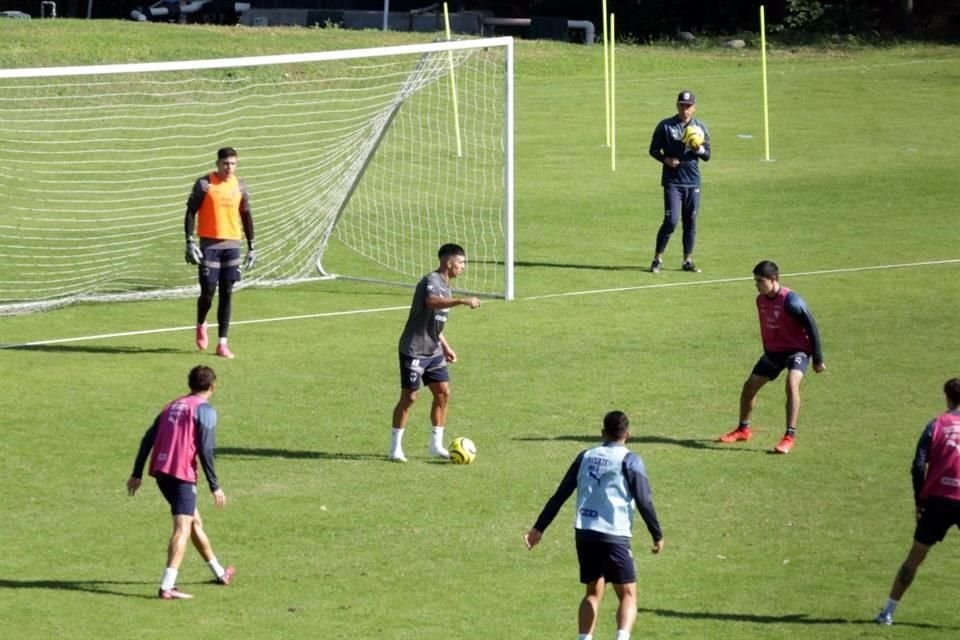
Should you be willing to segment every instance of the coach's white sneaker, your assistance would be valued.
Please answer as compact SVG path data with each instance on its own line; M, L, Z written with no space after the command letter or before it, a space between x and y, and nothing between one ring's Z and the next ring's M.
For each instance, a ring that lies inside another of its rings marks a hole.
M449 459L449 451L441 445L436 444L438 443L431 442L429 446L429 454L432 456L441 458L445 459Z

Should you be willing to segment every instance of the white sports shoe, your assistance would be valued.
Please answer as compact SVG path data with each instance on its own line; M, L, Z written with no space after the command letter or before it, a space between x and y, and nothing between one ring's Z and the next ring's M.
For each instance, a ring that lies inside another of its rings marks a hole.
M437 445L434 443L430 443L429 448L429 454L432 456L447 459L449 459L449 451L441 445Z
M402 451L394 451L389 454L389 460L392 462L404 463L407 462L407 458L404 455Z

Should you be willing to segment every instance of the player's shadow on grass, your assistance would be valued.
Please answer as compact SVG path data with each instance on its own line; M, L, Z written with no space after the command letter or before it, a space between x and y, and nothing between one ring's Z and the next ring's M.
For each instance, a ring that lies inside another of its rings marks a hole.
M722 445L711 439L675 438L666 436L645 434L630 437L628 443L645 444L663 444L682 447L691 449L730 452L742 452L765 453L765 451L740 447L733 447ZM567 435L518 437L513 439L520 441L564 441L581 442L587 444L598 444L602 439L599 433L595 435Z
M856 619L838 618L818 618L805 613L798 613L778 615L768 615L699 611L679 611L667 609L642 608L638 607L637 612L641 614L648 613L662 617L695 620L709 620L729 622L743 622L761 624L835 625L864 625L878 626L871 618ZM897 622L894 627L910 627L928 629L937 629L952 630L960 628L953 626L943 626L926 623Z
M95 594L150 599L156 599L156 592L148 593L129 593L117 590L111 585L147 585L151 583L136 581L86 580L82 581L60 580L13 580L0 578L0 589L31 589L54 590L75 591Z
M323 451L297 450L274 448L240 447L217 447L216 456L224 455L245 458L271 457L285 459L326 460L345 460L349 461L372 460L385 460L385 455L366 453L327 452Z
M61 353L86 353L109 354L182 354L185 350L165 347L153 348L148 348L124 346L102 346L84 345L52 344L50 345L22 345L0 346L0 349L9 350Z

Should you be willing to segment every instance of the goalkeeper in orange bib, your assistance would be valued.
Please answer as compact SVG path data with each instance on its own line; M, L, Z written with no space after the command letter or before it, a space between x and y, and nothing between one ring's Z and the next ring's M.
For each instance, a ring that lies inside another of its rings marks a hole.
M658 123L653 133L649 150L650 155L663 165L661 176L664 198L664 217L656 238L655 255L650 268L651 273L660 273L663 262L663 256L670 238L678 223L682 218L683 228L683 271L700 272L693 260L697 218L699 212L701 180L699 160L709 161L711 154L710 136L706 124L694 117L696 110L696 98L693 92L684 89L677 97L677 114Z
M187 202L184 223L186 239L185 262L199 266L200 295L197 300L197 320L195 336L197 350L204 351L208 345L206 318L219 286L219 298L217 314L219 337L215 355L232 359L234 355L228 346L228 336L232 305L233 287L241 278L241 240L246 237L247 253L242 262L243 269L251 269L256 263L253 220L250 209L248 192L244 183L235 173L237 164L237 151L230 147L224 147L217 151L216 171L196 180ZM200 246L194 240L195 227Z

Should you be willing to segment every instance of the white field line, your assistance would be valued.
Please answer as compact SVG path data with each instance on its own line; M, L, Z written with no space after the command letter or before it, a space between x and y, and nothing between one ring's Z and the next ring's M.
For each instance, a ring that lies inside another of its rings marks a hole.
M705 280L650 284L547 294L519 298L513 303L557 298L605 294L665 288L700 286L752 281L752 276L735 277ZM194 330L195 325L183 326L52 339L9 345L0 345L0 350L6 349L79 342L124 337ZM854 267L780 274L784 278L832 275L846 273L858 273L871 271L912 268L956 264L960 264L960 259L947 259L918 262ZM298 320L350 316L408 310L409 305L375 308L256 319L230 322L233 325L271 323Z
M579 296L663 288L698 286L736 282L753 281L753 276L746 276L706 280L651 284L630 286L539 295L522 298L522 300L537 300L553 298ZM830 275L844 273L854 273L870 271L931 266L960 263L960 259L947 259L940 260L906 263L843 268L824 270L789 273L781 274L781 278L790 278L808 276Z
M176 332L195 329L195 325L184 326L103 334L35 341L12 345L0 345L0 349L5 349L77 342L142 335ZM248 324L272 323L295 320L358 315L391 311L409 310L409 304L401 307L391 307L308 314L237 321L231 321L230 326Z

